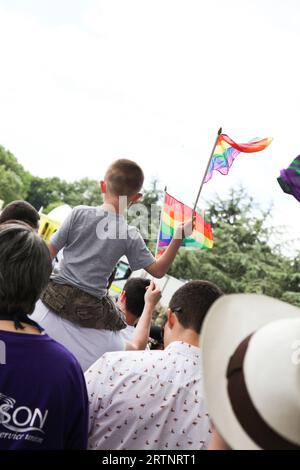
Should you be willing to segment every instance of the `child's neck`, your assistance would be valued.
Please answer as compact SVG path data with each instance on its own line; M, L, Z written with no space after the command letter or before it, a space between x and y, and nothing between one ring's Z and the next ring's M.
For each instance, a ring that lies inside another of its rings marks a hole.
M109 211L107 212L112 212L112 211L116 214L120 215L124 215L125 210L127 209L127 205L123 204L125 203L120 202L118 197L113 197L106 195L104 197L104 202L102 206L103 209Z

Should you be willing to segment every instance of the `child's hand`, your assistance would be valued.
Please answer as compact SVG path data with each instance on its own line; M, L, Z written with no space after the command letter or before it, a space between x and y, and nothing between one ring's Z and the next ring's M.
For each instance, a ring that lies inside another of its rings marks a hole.
M147 289L145 295L144 300L145 298L145 304L150 305L154 308L160 299L161 297L161 291L159 287L155 285L155 284L152 280L150 284L146 289Z
M188 221L184 223L181 223L177 228L175 232L174 237L176 239L182 240L183 239L191 236L193 232L195 224L195 215L193 218Z

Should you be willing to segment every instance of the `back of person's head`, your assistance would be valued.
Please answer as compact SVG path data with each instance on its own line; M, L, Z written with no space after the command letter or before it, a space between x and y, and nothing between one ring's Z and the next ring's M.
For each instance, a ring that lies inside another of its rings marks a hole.
M31 226L33 229L38 230L40 216L37 210L29 203L25 201L19 200L18 201L14 201L10 203L5 207L0 215L0 224L11 220L24 222Z
M157 325L152 325L150 328L149 341L150 339L150 349L156 350L160 350L164 348L164 344L163 335L164 333L163 328Z
M178 289L173 295L169 304L169 308L176 316L181 326L185 329L190 329L199 334L206 314L211 306L223 293L220 288L211 282L202 280L197 280L188 282Z
M49 251L45 243L35 232L31 227L22 222L20 224L14 223L5 223L0 226L0 311L12 315L19 312L27 314L31 314L41 293L47 284L52 270L52 265Z
M143 185L144 181L144 175L142 170L138 164L130 160L126 159L118 159L110 165L105 175L106 191L113 196L117 197L122 196L132 197L140 191Z
M136 318L140 317L143 311L145 303L144 299L147 287L150 285L150 280L142 278L130 278L126 283L123 289L125 293L125 302L126 310L133 314Z

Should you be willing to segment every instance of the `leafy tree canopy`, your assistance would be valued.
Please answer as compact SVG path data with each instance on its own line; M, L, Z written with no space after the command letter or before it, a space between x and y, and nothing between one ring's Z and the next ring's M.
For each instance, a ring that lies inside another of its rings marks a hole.
M207 216L211 218L213 224L214 238L214 246L212 250L202 251L186 251L182 248L171 268L170 274L178 278L187 279L207 279L219 285L225 293L253 293L264 294L281 299L296 305L300 306L300 256L293 260L283 255L278 248L273 248L269 245L269 241L274 232L274 228L267 224L270 212L261 210L254 203L253 199L248 196L243 188L235 191L233 189L227 199L216 198L208 204Z
M68 182L57 177L45 178L34 176L27 172L17 160L12 153L0 146L0 200L4 200L4 205L14 200L21 199L25 199L33 205L38 211L42 206L45 213L59 205L66 203L72 206L81 205L98 205L102 203L102 198L98 181L87 178L83 178L80 180L72 182Z
M0 146L0 199L4 201L4 205L16 199L22 199L26 197L27 193L30 183L30 174L24 170L24 168L20 165L15 157L8 151L4 149L4 147Z
M268 222L272 211L263 211L243 189L232 190L227 199L216 197L208 204L207 215L212 221L215 241L213 249L205 251L192 251L180 250L169 273L177 278L187 279L208 279L217 284L227 293L241 292L266 294L300 306L300 254L293 259L286 257L279 248L270 244L270 239L275 232ZM57 177L43 178L32 175L23 168L12 154L0 146L0 198L6 204L15 199L26 199L38 209L43 207L45 213L64 203L74 206L82 204L91 205L99 205L102 201L98 182L87 178L72 182L67 182ZM158 232L160 211L163 193L157 187L155 180L148 191L146 190L141 201L148 209L145 213L151 230L143 235L149 247L154 251L156 243L155 236ZM135 222L137 214L134 207L128 213L128 220Z

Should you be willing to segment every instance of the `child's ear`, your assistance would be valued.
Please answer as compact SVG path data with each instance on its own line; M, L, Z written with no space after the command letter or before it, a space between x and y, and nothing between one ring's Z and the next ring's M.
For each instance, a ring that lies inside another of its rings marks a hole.
M142 195L142 193L138 193L134 195L130 198L130 201L134 203L141 199Z
M120 295L120 300L122 303L125 302L126 296L126 292L123 290Z
M100 189L102 194L105 194L106 192L106 185L105 181L100 181Z

